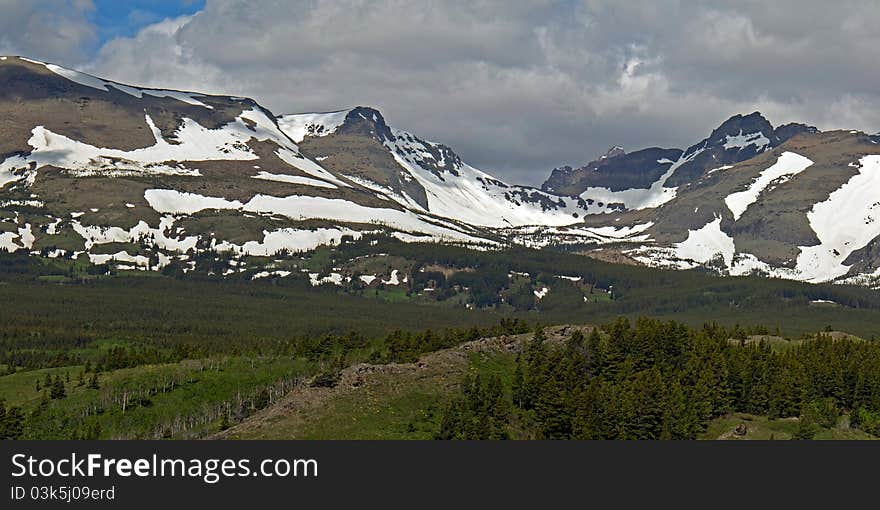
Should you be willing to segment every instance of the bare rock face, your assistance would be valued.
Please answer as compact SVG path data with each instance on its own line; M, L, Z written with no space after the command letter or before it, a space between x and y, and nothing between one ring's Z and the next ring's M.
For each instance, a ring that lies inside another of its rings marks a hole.
M705 139L685 150L684 157L690 160L679 167L666 183L670 186L679 186L692 183L713 169L746 161L778 146L781 142L772 125L758 111L748 115L735 115L725 121Z
M548 179L542 186L542 190L564 196L576 196L591 188L605 188L611 191L621 191L626 189L639 188L647 189L664 174L681 155L681 150L653 148L645 149L627 154L621 147L614 147L598 159L593 161L582 167L576 168L565 166L554 169Z
M359 106L350 110L341 126L336 130L336 134L343 135L350 135L363 136L373 138L381 143L387 140L394 141L395 138L381 113L373 108Z

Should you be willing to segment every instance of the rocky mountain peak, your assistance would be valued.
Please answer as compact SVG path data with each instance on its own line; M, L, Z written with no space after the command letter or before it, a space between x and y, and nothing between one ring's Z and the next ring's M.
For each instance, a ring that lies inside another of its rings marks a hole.
M801 123L789 123L775 128L761 113L757 111L747 115L735 115L726 120L717 128L711 134L704 142L703 147L719 147L725 150L734 150L739 151L751 146L757 153L777 146L794 136L805 133L814 134L820 132L816 127Z
M674 162L678 162L672 175L664 178L663 187L674 188L694 182L711 169L744 161L780 145L793 136L818 132L817 128L804 124L787 124L776 128L758 111L747 114L739 114L731 116L714 129L708 137L682 151L678 149L646 149L628 153L620 147L612 147L601 157L581 167L563 166L553 169L550 176L542 187L545 191L565 195L578 195L591 187L608 189L614 191L627 188L649 188L661 178Z
M731 145L731 139L756 134L763 134L765 138L773 135L774 129L771 123L759 112L754 112L747 115L735 115L727 119L717 128L713 131L708 139L710 145Z
M386 123L384 118L379 110L369 107L359 106L350 110L346 116L344 122L339 127L336 132L342 134L366 136L374 138L381 142L396 140L390 128Z
M630 188L647 188L668 169L671 162L677 160L681 154L681 149L672 149L650 148L628 153L622 147L616 146L609 149L604 155L579 168L573 168L567 165L555 168L548 179L542 184L542 191L567 196L579 195L591 187L605 188L614 191Z
M774 148L782 142L775 128L761 113L757 111L746 115L737 114L729 118L711 132L710 136L686 149L683 156L684 160L664 184L669 187L677 187L694 182L711 170L722 166L735 164L749 159ZM798 130L792 129L784 132L789 136Z
M599 160L610 159L627 154L623 147L617 146L613 146L600 157Z

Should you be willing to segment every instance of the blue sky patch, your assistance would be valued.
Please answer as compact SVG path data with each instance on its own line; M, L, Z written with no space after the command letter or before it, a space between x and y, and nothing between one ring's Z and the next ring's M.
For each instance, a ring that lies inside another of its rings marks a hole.
M175 18L179 16L193 14L203 9L205 4L205 0L129 0L125 1L111 0L94 0L95 8L90 17L96 26L100 45L109 40L119 37L132 37L143 27L169 18Z

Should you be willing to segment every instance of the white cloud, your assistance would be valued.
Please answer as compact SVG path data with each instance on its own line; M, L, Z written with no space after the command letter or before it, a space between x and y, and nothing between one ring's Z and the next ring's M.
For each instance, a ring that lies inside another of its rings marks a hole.
M95 8L90 0L32 0L23 2L16 0L0 0L0 55L18 54L40 59L73 63L82 63L88 56L90 51L97 42L95 28L86 16Z

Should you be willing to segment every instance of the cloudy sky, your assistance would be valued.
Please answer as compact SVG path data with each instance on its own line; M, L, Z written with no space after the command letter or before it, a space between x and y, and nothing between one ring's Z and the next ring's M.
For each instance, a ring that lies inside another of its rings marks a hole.
M358 105L377 106L392 125L452 146L467 162L512 181L538 185L555 165L585 163L613 144L632 149L653 145L679 147L698 141L729 115L761 110L774 124L802 120L824 129L854 128L872 132L880 131L880 68L875 60L880 43L880 1L714 1L473 0L467 1L339 0L135 0L0 0L0 54L21 54L50 61L128 83L250 96L277 113L333 110Z

